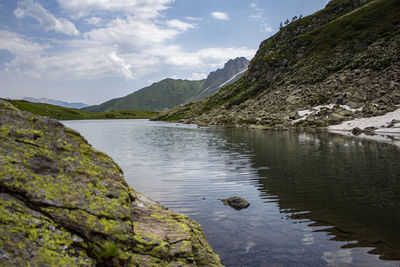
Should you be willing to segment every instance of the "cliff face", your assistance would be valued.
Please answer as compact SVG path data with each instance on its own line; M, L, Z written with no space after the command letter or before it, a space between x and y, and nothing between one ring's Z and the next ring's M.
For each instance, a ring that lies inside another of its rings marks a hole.
M243 78L230 86L224 88L215 95L201 102L176 109L162 115L159 119L170 120L179 120L205 124L244 126L281 129L293 127L314 126L321 127L338 123L348 119L380 115L393 110L400 102L400 17L400 1L392 0L358 1L354 0L331 0L324 9L314 14L296 21L281 29L277 34L261 43L260 47ZM318 106L310 116L304 116L303 110L311 109Z
M130 188L124 180L121 169L105 154L92 148L80 134L64 126L56 120L21 112L7 102L0 100L0 266L25 266L29 265L50 266L142 266L168 265L175 266L185 264L196 266L201 265L220 266L219 257L212 252L203 235L200 225L183 215L166 208Z
M219 91L221 87L231 84L236 81L240 79L243 75L249 64L249 62L246 58L242 57L237 57L239 58L232 59L227 62L222 69L218 69L210 73L209 74L204 82L200 87L197 94L191 98L188 102L194 102L204 98L212 95Z

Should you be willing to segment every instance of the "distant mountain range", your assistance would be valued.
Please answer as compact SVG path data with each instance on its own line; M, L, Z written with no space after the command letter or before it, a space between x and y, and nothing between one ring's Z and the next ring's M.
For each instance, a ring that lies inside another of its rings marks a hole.
M41 103L55 105L68 108L80 109L88 106L87 104L78 102L72 103L56 100L43 97L43 98L26 97L21 100L23 100L35 103Z
M166 79L134 92L124 97L112 99L101 104L83 108L82 110L94 112L101 112L115 110L130 110L153 111L160 111L167 110L185 103L196 101L214 94L221 88L226 85L230 84L239 79L247 69L249 62L246 58L242 57L227 61L223 69L219 69L209 74L206 80L195 81L175 79Z

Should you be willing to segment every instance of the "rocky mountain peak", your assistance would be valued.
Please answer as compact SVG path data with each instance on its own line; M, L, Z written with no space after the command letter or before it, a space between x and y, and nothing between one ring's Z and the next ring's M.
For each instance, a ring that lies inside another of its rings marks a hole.
M222 69L217 69L217 70L210 73L202 86L202 88L206 88L213 85L220 85L227 81L234 76L245 69L246 69L250 62L244 57L237 57L237 58L229 60L224 66Z

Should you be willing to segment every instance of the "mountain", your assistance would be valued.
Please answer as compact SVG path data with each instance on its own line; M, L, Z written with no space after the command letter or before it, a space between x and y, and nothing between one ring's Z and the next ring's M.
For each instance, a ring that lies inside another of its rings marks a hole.
M171 108L186 102L190 98L194 95L204 81L177 80L168 78L137 91L124 97L113 99L99 105L92 106L82 109L82 110L94 112L98 112L114 110L125 110L160 111Z
M237 126L267 129L283 129L303 127L324 127L357 118L373 117L387 113L398 108L400 101L400 0L332 0L321 10L311 15L292 22L270 38L262 42L245 75L238 81L221 89L212 97L176 108L162 115L157 119L197 123L201 125L216 125Z
M192 97L188 102L194 102L214 94L221 88L230 84L236 81L241 78L247 69L249 62L246 58L242 57L237 57L239 58L229 60L222 69L219 69L210 73L207 78L205 82L203 83L199 89L199 93Z
M30 97L26 97L21 100L23 100L35 103L41 103L55 105L68 108L80 109L88 106L87 104L78 102L73 103L65 102L57 100L45 98L46 97L38 98Z
M94 112L100 112L114 110L131 110L154 111L161 111L175 107L188 102L193 102L211 95L218 91L222 87L232 83L241 77L247 68L249 62L246 58L242 57L227 61L223 69L219 69L209 74L206 80L195 81L185 80L166 79L134 92L124 97L113 99L101 104L84 108L82 110Z

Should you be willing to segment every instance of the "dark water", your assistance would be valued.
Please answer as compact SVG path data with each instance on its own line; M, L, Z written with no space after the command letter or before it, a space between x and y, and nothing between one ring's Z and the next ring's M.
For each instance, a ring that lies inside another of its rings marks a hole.
M399 266L400 260L400 148L388 144L365 141L324 133L303 133L287 132L283 133L251 130L198 128L194 126L135 120L112 120L108 121L66 121L66 125L81 132L93 146L111 155L120 165L124 171L126 179L132 187L171 208L186 214L201 223L208 241L226 266ZM238 211L222 204L216 199L239 195L247 199L251 204L248 209Z

